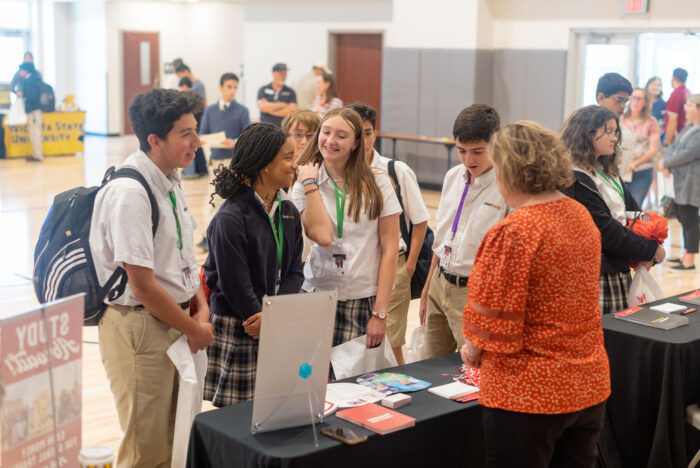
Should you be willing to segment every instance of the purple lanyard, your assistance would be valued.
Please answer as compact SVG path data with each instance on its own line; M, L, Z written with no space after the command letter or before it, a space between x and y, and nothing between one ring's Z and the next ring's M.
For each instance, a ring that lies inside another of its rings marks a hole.
M471 174L467 169L467 180L463 191L458 209L451 229L452 235L451 239L454 239L458 226L465 199L470 187L471 179Z

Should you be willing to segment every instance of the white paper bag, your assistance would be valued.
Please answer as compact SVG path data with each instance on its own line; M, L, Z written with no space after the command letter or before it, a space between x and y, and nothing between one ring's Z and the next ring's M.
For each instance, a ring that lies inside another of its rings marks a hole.
M628 300L628 304L630 307L658 300L663 299L663 292L657 283L646 268L640 267L636 272L630 286Z
M423 347L425 339L425 331L424 326L418 326L411 332L410 339L410 347L406 354L406 363L410 363L419 361L423 359Z
M14 126L23 125L27 124L27 117L24 104L24 99L18 98L12 104L8 113L4 121L5 124L9 126Z
M205 376L208 362L206 352L201 350L196 353L191 352L185 334L171 345L167 352L168 355L177 369L180 376L179 381L179 387L173 443L172 461L171 468L185 468L191 427L195 416L201 412Z
M337 380L372 372L389 367L393 367L398 365L392 349L385 337L381 345L375 348L366 348L366 334L332 348L330 360Z
M660 170L657 174L657 182L658 188L659 198L665 196L669 198L674 198L675 196L673 175L666 177Z

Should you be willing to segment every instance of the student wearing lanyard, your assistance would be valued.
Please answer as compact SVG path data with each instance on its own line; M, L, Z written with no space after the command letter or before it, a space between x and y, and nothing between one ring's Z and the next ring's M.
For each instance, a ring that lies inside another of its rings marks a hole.
M255 123L243 131L234 148L233 157L229 167L215 170L214 182L216 194L225 200L206 231L210 249L204 267L207 286L212 292L210 297L211 317L215 340L208 348L208 367L203 397L218 407L252 399L254 391L263 296L299 293L303 279L301 259L302 247L302 228L299 213L284 190L293 183L296 171L294 141L277 126L265 123Z
M506 216L509 211L494 182L494 172L487 153L489 139L499 128L500 119L495 109L488 106L475 104L462 110L454 122L453 133L462 164L450 169L445 176L437 214L437 226L433 248L434 253L429 274L420 299L420 323L425 325L425 342L422 357L429 358L451 353L463 345L465 340L462 330L462 319L467 297L467 282L479 247L488 230Z
M648 269L655 263L663 261L665 252L662 246L633 232L625 227L628 212L637 212L641 209L619 176L620 140L621 133L616 115L606 108L592 105L577 110L566 121L561 131L561 138L573 157L575 182L562 192L586 206L591 214L601 234L602 244L599 304L603 314L619 311L627 308L629 287L631 281L630 262L635 261Z
M306 235L313 243L304 271L304 291L338 289L338 301L333 342L334 346L366 334L368 347L379 345L384 340L387 313L397 265L399 234L399 216L401 209L388 174L370 169L365 159L361 117L349 108L335 108L325 115L313 141L307 145L299 161L300 166L299 177L293 188L293 200L301 214Z

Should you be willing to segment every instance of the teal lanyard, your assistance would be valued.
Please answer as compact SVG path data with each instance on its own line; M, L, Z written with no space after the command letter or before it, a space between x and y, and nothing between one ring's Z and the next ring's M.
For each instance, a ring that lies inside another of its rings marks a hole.
M603 173L600 169L596 168L596 170L600 175L608 184L614 188L614 189L620 196L623 200L624 202L624 192L622 186L615 179L610 177Z
M342 238L343 227L344 217L344 211L346 196L346 190L347 184L344 185L342 192L342 197L340 196L338 187L336 183L332 178L326 170L328 176L333 184L335 188L336 207L337 223L338 228L337 231L337 236L339 239Z
M279 193L277 194L278 208L277 206L278 214L278 231L275 227L274 222L272 217L268 213L268 218L271 226L277 249L277 261L278 269L280 269L282 264L283 244L283 232L282 215L281 213L282 209L281 198Z
M175 194L173 191L170 191L169 194L173 212L176 222L178 238L178 249L181 250L183 249L182 232L181 226L179 218L177 211L177 204Z

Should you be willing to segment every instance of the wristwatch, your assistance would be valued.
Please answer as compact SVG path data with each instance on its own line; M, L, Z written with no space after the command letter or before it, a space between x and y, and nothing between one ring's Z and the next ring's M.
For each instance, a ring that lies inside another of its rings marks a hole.
M317 179L313 178L308 178L310 179L307 179L302 182L302 186L304 186L304 187L311 184L317 184Z
M387 315L388 314L384 311L380 311L378 312L375 310L372 311L372 316L375 316L382 320L386 319Z

